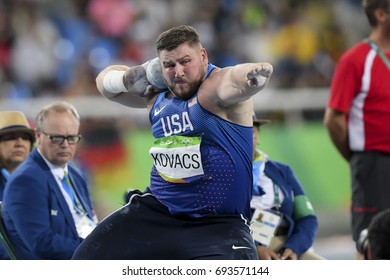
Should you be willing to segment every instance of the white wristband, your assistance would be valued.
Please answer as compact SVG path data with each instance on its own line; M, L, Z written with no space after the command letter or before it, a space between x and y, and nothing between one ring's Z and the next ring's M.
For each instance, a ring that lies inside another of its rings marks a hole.
M126 72L127 71L112 70L105 75L103 81L103 86L105 90L111 93L117 93L126 92L128 91L123 82L123 77Z

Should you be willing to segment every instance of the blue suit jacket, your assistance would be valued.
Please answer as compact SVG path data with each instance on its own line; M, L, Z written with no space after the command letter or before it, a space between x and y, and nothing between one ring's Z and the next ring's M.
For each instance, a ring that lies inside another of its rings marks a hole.
M6 183L3 200L3 208L5 224L10 236L11 241L16 249L18 256L23 259L71 259L74 252L83 239L78 236L74 221L65 199L57 183L48 166L43 159L39 152L35 149L23 163L17 169ZM69 165L69 177L84 207L91 217L95 215L93 210L89 192L85 178L77 169Z
M3 199L3 195L5 186L5 180L1 172L0 173L0 201L4 200ZM8 254L6 250L0 241L0 260L8 260L9 258ZM1 166L0 169L1 171Z
M264 172L271 180L281 188L285 197L279 210L289 222L290 226L287 235L287 239L283 247L292 249L299 257L313 245L318 228L318 223L317 218L314 214L312 214L297 218L295 213L294 202L298 196L302 197L306 197L304 190L295 176L291 168L288 166L279 162L270 160L266 162ZM259 166L254 163L253 168L259 168Z
M6 182L4 177L3 176L1 172L0 173L0 201L4 200L3 199L3 195L5 186L5 182ZM1 171L1 166L0 169Z

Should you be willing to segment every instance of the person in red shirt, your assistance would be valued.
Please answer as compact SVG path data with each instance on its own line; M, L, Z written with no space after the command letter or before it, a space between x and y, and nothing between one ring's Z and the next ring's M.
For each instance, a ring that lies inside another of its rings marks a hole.
M360 232L367 227L375 214L382 210L390 207L390 66L390 0L363 0L362 4L371 28L368 38L356 44L343 55L336 68L331 86L330 98L324 117L324 122L333 143L344 159L348 161L351 169L352 201L351 211L353 240L357 242ZM358 253L357 258L363 258Z

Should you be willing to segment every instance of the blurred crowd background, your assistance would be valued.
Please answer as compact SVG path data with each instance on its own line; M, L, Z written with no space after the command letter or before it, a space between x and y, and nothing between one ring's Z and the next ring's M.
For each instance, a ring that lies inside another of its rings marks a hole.
M13 109L32 107L33 100L43 100L47 98L76 100L88 97L100 98L105 102L95 87L95 77L100 70L111 64L137 65L156 56L154 44L159 33L175 25L186 24L194 26L199 32L204 46L208 51L210 62L221 67L246 62L268 61L274 65L274 73L268 88L292 93L304 91L313 96L328 90L336 63L344 51L367 35L369 28L361 7L361 0L0 0L0 104L13 104ZM321 123L326 103L322 102L323 107L313 109L304 123L278 122L280 112L269 112L265 116L271 118L274 123L261 138L263 148L275 159L283 161L291 165L311 198L320 218L320 235L344 234L349 232L349 179L347 165L335 151ZM95 107L97 117L85 117L82 124L83 141L76 158L90 177L94 202L98 205L100 219L122 205L123 194L127 188L143 188L147 186L150 167L148 148L153 140L148 130L147 117L140 123L124 117L101 117L105 108ZM79 109L81 116L88 105ZM33 116L27 114L33 124Z
M301 87L317 87L328 86L332 75L335 63L346 48L363 37L367 31L367 25L361 14L360 0L158 0L2 0L0 6L0 61L1 97L17 99L52 95L67 96L94 95L98 94L94 85L94 78L99 71L106 66L115 63L130 65L139 64L155 56L154 42L160 32L174 25L183 24L190 24L197 28L202 38L203 45L208 51L211 61L216 65L225 66L248 61L268 61L274 64L276 78L272 80L273 86L282 88Z

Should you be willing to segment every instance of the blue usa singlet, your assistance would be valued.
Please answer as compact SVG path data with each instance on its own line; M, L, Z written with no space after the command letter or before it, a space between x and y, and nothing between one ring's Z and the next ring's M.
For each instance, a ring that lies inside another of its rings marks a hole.
M154 164L151 173L150 191L160 202L166 206L172 214L183 214L195 217L201 217L209 215L220 215L243 214L245 218L250 219L250 201L252 193L252 164L253 140L252 127L246 127L229 122L207 111L198 103L197 94L190 99L185 101L175 98L166 98L167 91L159 95L150 113L150 119L155 142L150 151ZM206 79L216 66L209 64Z

